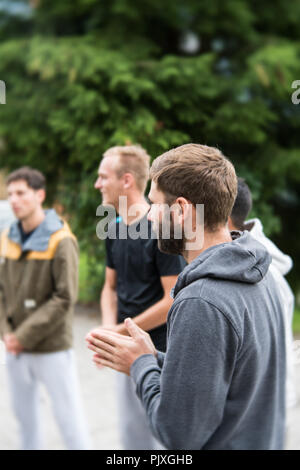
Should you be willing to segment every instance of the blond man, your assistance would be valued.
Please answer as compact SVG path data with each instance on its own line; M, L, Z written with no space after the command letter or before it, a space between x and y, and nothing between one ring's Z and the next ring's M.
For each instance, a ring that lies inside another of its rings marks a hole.
M151 223L146 219L150 207L144 195L149 174L150 157L142 147L138 146L112 147L105 152L98 171L98 178L94 187L101 192L104 206L113 206L119 216L110 224L109 235L106 239L106 276L101 298L102 324L105 329L125 335L129 334L123 322L129 316L142 329L148 331L156 347L164 352L166 348L166 322L167 314L172 302L170 295L171 288L175 285L177 277L185 264L181 257L163 254L159 251L156 238L141 236L144 231L151 233ZM124 449L158 449L162 447L152 433L143 407L135 392L135 387L131 378L118 373L117 386L121 442Z

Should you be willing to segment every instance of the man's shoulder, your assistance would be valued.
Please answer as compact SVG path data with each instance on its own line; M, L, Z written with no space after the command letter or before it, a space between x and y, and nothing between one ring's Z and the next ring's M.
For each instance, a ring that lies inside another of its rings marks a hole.
M19 244L14 241L10 239L9 235L11 228L12 227L7 227L1 232L0 237L0 256L4 258L13 259L11 260L16 260L20 257L21 253L21 248Z
M239 336L241 334L243 319L243 310L238 308L240 304L233 291L234 284L230 281L206 277L195 280L179 291L174 300L174 307L179 306L179 304L188 311L193 303L193 309L197 308L200 316L202 310L211 311L213 315L217 315L224 319L224 321L232 326ZM237 297L241 297L242 293L238 293Z
M10 227L7 227L3 229L0 233L0 242L3 241L8 238L8 234L9 234Z
M202 279L198 279L182 288L178 293L174 299L174 305L178 303L183 302L185 303L191 299L195 299L199 301L199 303L203 302L202 291L204 283L205 285L206 279L204 278L200 278Z
M77 241L76 237L71 230L69 226L65 221L63 227L56 232L55 232L50 236L49 243L49 249L53 251L55 253L58 248L61 250L66 250L71 246L77 246Z
M169 312L168 321L171 325L175 321L191 331L199 331L206 332L208 336L214 331L217 335L219 331L231 331L236 341L241 342L241 330L238 323L232 320L232 316L228 314L227 310L222 308L221 303L215 302L212 297L203 295L203 291L208 287L205 279L199 279L193 283L193 288L189 285L181 290L177 295Z
M50 236L50 240L54 240L58 242L58 243L62 240L66 239L70 239L76 241L76 237L72 231L71 230L67 222L64 222L64 224L60 229L55 232Z

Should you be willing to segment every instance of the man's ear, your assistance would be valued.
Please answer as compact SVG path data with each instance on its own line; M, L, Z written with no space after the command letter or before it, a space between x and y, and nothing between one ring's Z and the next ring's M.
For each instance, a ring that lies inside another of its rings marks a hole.
M176 214L179 219L179 220L181 223L188 217L191 203L186 198L182 197L178 197L175 202L176 212Z
M46 191L44 189L40 189L36 191L37 196L38 200L42 206L43 202L44 203L46 196Z

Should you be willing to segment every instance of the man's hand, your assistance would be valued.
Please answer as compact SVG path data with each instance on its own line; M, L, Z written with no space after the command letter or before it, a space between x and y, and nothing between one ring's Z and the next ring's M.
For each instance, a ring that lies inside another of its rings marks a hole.
M157 352L148 333L140 328L128 317L124 322L130 336L125 336L103 328L96 329L87 335L86 339L88 343L88 348L92 350L96 353L92 358L96 365L109 367L118 371L130 375L130 369L135 360L142 355L147 354L152 354L156 356Z
M20 354L23 350L23 347L17 338L13 333L9 333L9 334L4 335L4 341L7 351L11 353L16 355Z
M114 324L100 325L99 327L93 328L86 336L86 340L88 341L89 336L93 336L97 337L94 335L96 332L96 335L102 331L109 331L121 334L129 335L129 334L123 323L122 325L124 330L126 330L127 331L120 331L120 327L119 329L120 324ZM98 369L103 369L101 368L105 367L98 363L95 363ZM97 355L95 354L93 358L94 359Z
M111 325L103 326L103 324L100 328L100 329L102 328L105 330L113 331L113 332L121 334L128 335L127 329L123 326L125 325L121 323L122 324Z
M128 336L129 334L127 329L125 326L124 322L122 323L111 325L101 325L99 328L101 329L113 331L113 332Z

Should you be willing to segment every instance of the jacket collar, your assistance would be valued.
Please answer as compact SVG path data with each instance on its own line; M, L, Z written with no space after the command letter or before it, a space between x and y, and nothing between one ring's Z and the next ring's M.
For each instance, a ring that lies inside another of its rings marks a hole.
M18 221L12 224L9 231L8 236L9 239L21 246L22 251L46 251L49 243L50 236L54 233L59 230L64 226L63 221L59 218L54 209L50 209L45 211L46 216L42 223L37 227L29 238L22 245L22 239L19 225Z

